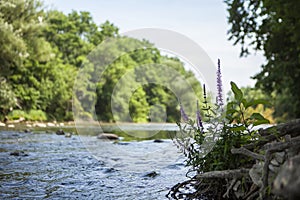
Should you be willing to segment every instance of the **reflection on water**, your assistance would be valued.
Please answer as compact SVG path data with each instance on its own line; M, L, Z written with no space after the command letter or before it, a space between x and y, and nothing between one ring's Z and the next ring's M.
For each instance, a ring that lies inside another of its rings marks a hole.
M166 139L161 143L155 143L151 140L141 141L122 141L118 143L106 142L97 139L96 136L82 136L75 135L69 138L51 133L23 133L16 131L0 131L0 199L115 199L164 199L170 187L179 182L184 180L186 169L183 164L183 157L177 153L177 149L172 144L172 140ZM19 154L10 154L17 151L22 152L29 155ZM71 127L69 131L74 131Z

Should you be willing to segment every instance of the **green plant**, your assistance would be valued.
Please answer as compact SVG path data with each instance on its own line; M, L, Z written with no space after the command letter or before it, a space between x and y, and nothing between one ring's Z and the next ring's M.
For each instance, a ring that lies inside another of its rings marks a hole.
M6 115L9 110L13 107L17 105L17 101L14 93L12 90L11 86L6 82L6 79L0 76L0 118L2 114L3 115Z
M47 120L47 116L46 113L41 110L31 110L28 112L21 110L14 110L10 112L7 117L8 117L9 120L17 120L23 118L30 121L45 121Z
M254 161L245 156L238 154L231 154L231 148L237 148L254 141L259 140L257 132L258 130L257 125L270 123L267 119L259 113L251 113L250 117L244 114L252 110L251 108L259 104L268 104L266 100L259 99L249 100L245 99L242 90L233 82L231 82L231 89L234 95L234 99L223 106L222 89L220 66L219 65L217 82L218 84L218 90L217 103L214 105L209 104L206 99L205 86L204 89L204 105L202 109L205 113L205 117L207 121L204 128L202 123L202 119L200 115L199 107L197 102L197 116L196 120L188 118L182 106L181 107L181 113L184 123L178 123L180 131L174 139L175 144L179 147L187 158L186 161L186 165L192 167L191 169L200 173L216 170L220 170L235 169L241 167L246 167L253 164Z
M21 110L14 110L10 112L7 117L9 120L16 120L21 118L25 118L26 120L27 116L27 113L25 111Z
M46 113L41 110L30 110L27 116L27 120L34 121L45 121L47 120L47 116Z

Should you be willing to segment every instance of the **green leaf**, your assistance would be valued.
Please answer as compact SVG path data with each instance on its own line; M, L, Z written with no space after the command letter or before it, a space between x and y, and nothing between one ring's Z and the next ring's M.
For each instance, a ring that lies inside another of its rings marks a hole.
M250 118L250 119L254 119L255 121L253 123L254 127L255 126L262 124L266 124L270 123L270 121L264 117L259 113L253 113Z
M253 113L250 118L251 119L260 120L264 120L265 118L259 113Z
M253 123L254 127L255 126L263 124L268 124L271 122L267 119L263 119L265 120L258 120L254 122Z
M234 94L235 100L236 100L240 103L241 102L243 98L243 94L242 92L235 83L231 81L230 83L231 85L231 89Z
M236 109L234 109L230 108L232 109L227 109L226 112L227 115L231 115L238 112Z
M246 127L242 126L233 126L235 127L231 127L230 130L235 131L242 131L246 130Z
M242 102L243 106L246 108L248 104L247 100L244 98L243 98L241 102Z
M227 105L227 109L231 109L235 107L235 103L233 102L228 102Z

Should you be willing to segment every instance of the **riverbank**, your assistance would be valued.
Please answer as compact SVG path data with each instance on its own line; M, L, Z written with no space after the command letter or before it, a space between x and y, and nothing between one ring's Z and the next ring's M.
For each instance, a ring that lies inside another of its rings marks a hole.
M121 140L126 141L141 141L146 140L165 139L169 139L175 136L176 132L178 129L177 125L172 123L110 123L86 122L82 123L66 122L28 122L8 122L2 126L0 126L0 130L7 131L32 132L51 132L55 133L61 130L68 133L80 135L86 136L84 135L96 136L102 133L112 133L118 135Z
M4 123L5 122L0 122L0 127L14 128L19 127L24 127L31 128L38 127L42 128L51 127L60 127L71 126L75 126L75 124L73 121L65 122L55 122L57 121L49 122L39 122L27 121L20 119L19 120L7 121Z
M77 122L75 123L74 121L58 122L54 121L50 122L30 121L27 121L20 119L16 120L3 122L0 121L0 127L14 128L15 127L26 127L31 128L38 127L43 128L50 127L48 128L55 127L70 127L99 126L103 126L105 127L113 125L120 127L120 129L125 130L134 130L132 129L141 130L147 130L145 129L154 130L166 130L175 131L179 130L179 129L176 123L137 123L125 122L119 123L121 122L113 123L106 122L90 121Z
M300 199L300 193L300 119L296 119L278 125L258 130L257 135L258 140L239 146L233 146L230 150L230 156L238 155L242 155L240 161L245 161L245 158L252 162L239 162L240 166L233 168L210 170L204 172L200 172L193 177L181 183L174 186L169 193L170 196L176 198L184 195L195 200L204 195L212 199L245 199L249 200L260 199ZM195 189L189 193L180 191L187 187ZM228 155L227 159L231 158Z

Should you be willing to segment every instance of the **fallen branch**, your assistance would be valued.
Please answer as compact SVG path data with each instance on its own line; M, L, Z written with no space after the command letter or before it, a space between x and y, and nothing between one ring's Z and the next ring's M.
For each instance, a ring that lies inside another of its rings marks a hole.
M260 149L264 150L268 150L272 152L276 152L285 150L286 149L291 148L295 146L299 146L300 144L300 136L292 138L291 137L289 141L277 142L273 143L269 143L265 145Z
M287 134L292 136L293 137L299 136L300 134L300 119L296 119L285 123L279 124L275 126L264 129L261 129L259 132L261 136L268 136L274 133L274 128L279 135L280 136L287 135Z
M255 153L249 150L244 147L239 147L241 148L233 148L231 149L231 153L236 154L242 154L253 158L257 160L264 160L264 156L260 154Z
M268 143L286 135L290 135L291 137L295 137L300 136L300 119L298 119L282 124L280 124L276 126L270 127L266 129L260 129L259 132L260 136L262 136L259 140L250 144L244 145L243 147L247 149L251 150L255 148L260 147Z
M247 194L243 197L243 199L250 200L254 199L255 198L259 195L259 190L258 192L259 187L257 185L253 184L252 185L250 189Z
M242 169L227 170L219 171L215 171L207 172L200 174L196 175L196 179L207 179L218 178L225 179L229 178L232 179L236 178L241 178L247 176L249 176L249 169L242 168Z
M195 186L196 191L189 194L183 194L192 197L200 197L201 194L208 195L206 194L219 195L215 198L231 198L231 195L237 195L231 192L238 179L249 178L250 182L248 181L245 187L247 192L238 197L236 196L233 198L240 198L250 200L259 198L260 199L278 197L271 186L273 184L273 180L277 175L278 171L274 170L274 168L278 169L285 161L285 157L294 156L300 152L300 118L287 123L268 128L263 130L259 130L260 135L259 140L243 146L239 148L231 148L231 154L241 154L253 158L259 163L263 160L263 164L262 168L258 168L258 172L262 184L254 183L249 174L250 169L245 168L217 171L211 171L198 174L188 181L174 187L172 197L176 198L175 194L180 192L180 188L184 187L188 184ZM287 194L287 196L294 195L292 194ZM299 187L298 183L295 187ZM218 190L217 194L214 193Z
M264 158L265 156L262 175L262 183L263 183L259 193L260 193L260 198L263 199L265 198L268 186L269 169L269 165L271 161L272 155L273 154L269 151L266 152Z
M231 191L237 181L237 180L235 177L231 182L230 186L228 187L226 192L225 193L224 195L223 193L223 198L229 198L230 189Z

